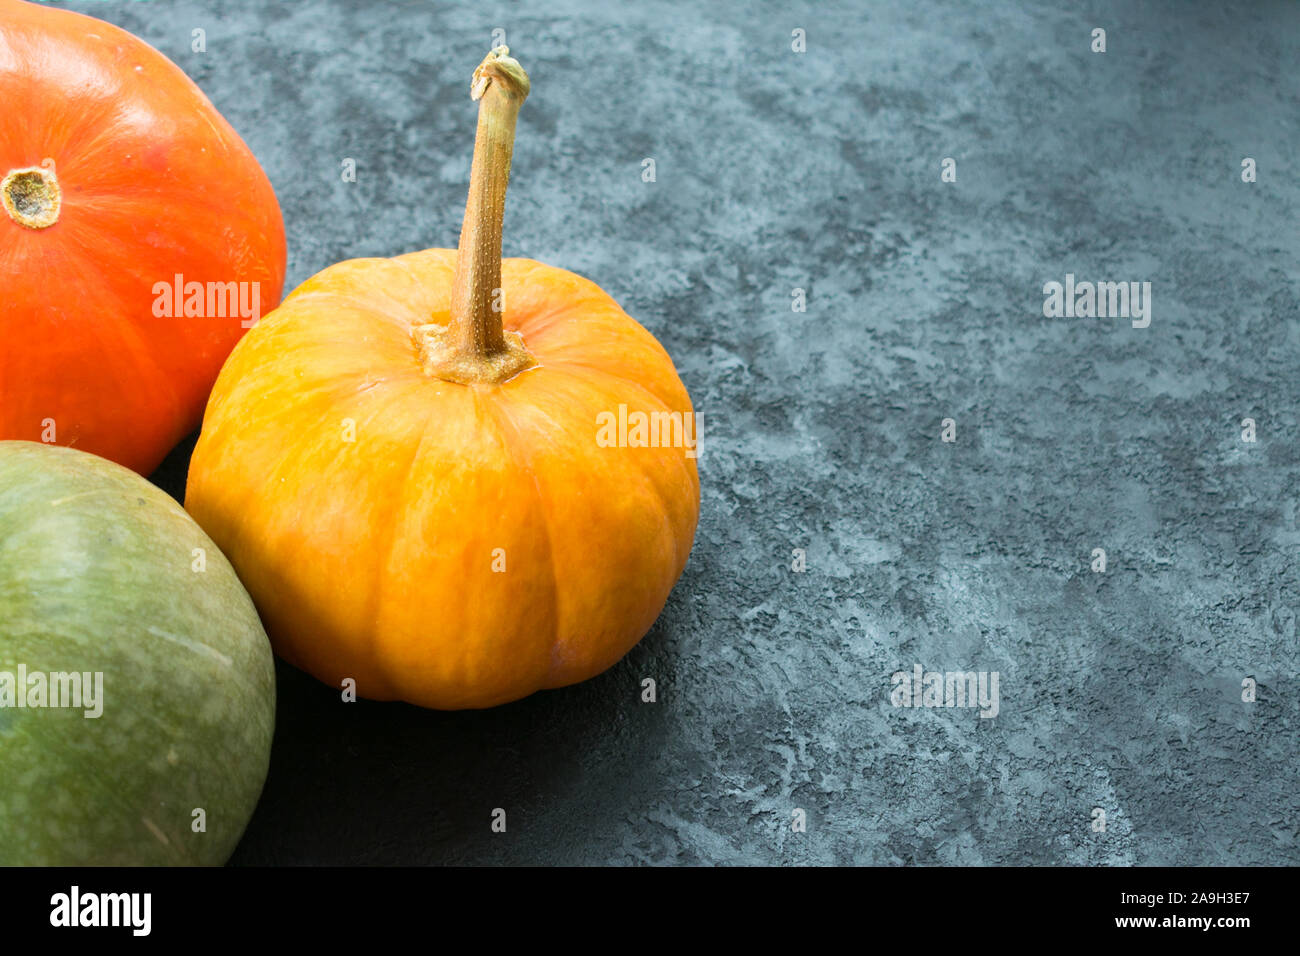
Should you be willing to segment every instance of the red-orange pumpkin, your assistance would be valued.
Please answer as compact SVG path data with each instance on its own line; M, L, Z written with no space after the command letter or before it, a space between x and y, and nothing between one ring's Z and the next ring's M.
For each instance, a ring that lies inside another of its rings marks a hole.
M592 677L620 659L649 630L688 560L699 511L693 408L669 357L653 336L587 279L528 259L500 259L502 217L517 111L530 86L522 69L498 47L476 71L472 92L482 103L460 251L433 249L389 259L358 259L334 265L304 283L237 346L217 381L191 465L185 505L232 562L259 608L274 646L287 659L336 687L350 677L361 695L445 709L486 707Z
M108 23L43 4L0 0L0 354L0 439L27 439L77 447L147 473L199 422L209 390L231 348L252 323L279 302L285 270L285 240L280 211L270 183L247 147L199 89L168 59L136 37Z

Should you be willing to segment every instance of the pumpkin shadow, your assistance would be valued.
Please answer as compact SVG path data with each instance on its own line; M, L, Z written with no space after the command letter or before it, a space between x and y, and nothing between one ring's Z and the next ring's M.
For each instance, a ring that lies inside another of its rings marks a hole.
M657 707L641 705L636 651L608 672L575 687L540 692L513 704L482 711L436 712L401 703L364 701L344 703L339 692L277 659L277 722L269 776L256 812L230 863L234 865L397 865L579 862L555 859L556 851L584 856L584 838L574 834L592 827L588 789L594 775L607 795L611 778L626 780L633 765L652 763L660 733L631 724L658 724ZM494 812L505 810L505 833L493 832Z
M169 452L157 469L149 476L149 480L155 485L183 504L187 477L190 459L200 433L197 428Z

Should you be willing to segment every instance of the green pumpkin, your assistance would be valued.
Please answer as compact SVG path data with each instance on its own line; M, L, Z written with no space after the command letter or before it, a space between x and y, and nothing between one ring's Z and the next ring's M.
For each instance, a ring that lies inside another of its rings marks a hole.
M0 440L0 865L90 865L219 864L225 862L243 833L265 781L274 723L273 654L253 605L225 557L178 503L139 476L107 460L63 447Z

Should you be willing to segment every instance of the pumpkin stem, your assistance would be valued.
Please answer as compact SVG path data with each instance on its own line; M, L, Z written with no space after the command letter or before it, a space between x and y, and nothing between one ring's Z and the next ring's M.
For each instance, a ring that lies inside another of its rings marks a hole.
M461 384L500 383L537 364L516 332L503 330L504 297L501 280L501 252L503 216L518 112L531 87L528 76L504 45L492 50L473 73L470 98L480 102L468 197L459 243L450 306L450 321L446 326L426 325L415 328L425 373Z

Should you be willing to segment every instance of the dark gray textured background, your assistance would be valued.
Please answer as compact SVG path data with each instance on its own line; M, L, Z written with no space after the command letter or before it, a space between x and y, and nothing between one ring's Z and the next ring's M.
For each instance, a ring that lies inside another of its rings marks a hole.
M196 79L262 160L284 206L292 287L335 260L456 244L476 115L466 82L499 26L535 84L521 115L504 248L591 276L663 341L704 417L703 512L692 560L655 629L616 669L589 683L484 713L438 714L400 705L339 705L338 694L281 664L279 723L269 785L234 863L881 863L1255 864L1300 862L1297 664L1300 311L1297 278L1300 3L1211 3L557 3L451 6L426 2L156 2L69 3L123 25L163 50ZM1001 715L982 722L972 710L894 710L889 675L914 665L1001 672ZM1071 271L1081 279L1152 281L1152 326L1133 330L1125 319L1044 319L1042 285ZM154 478L180 496L189 443ZM660 703L639 703L641 678L658 680ZM507 834L488 831L492 808L509 810ZM940 160L957 159L958 183L940 183ZM1090 53L1091 28L1107 29L1108 52ZM1088 569L1094 546L1110 555L1104 576ZM1244 676L1259 680L1257 703L1239 700ZM1244 156L1257 159L1259 182L1240 182ZM1240 441L1241 418L1257 420L1258 443ZM808 811L808 833L790 832L792 809ZM792 288L808 290L808 312L791 312ZM795 547L808 549L807 573L789 571ZM1107 833L1090 831L1092 807L1107 810ZM357 159L358 182L340 181L343 158ZM938 440L945 417L957 420L957 443ZM190 52L193 28L207 30L207 53ZM789 49L795 27L807 30L807 54ZM643 158L657 160L657 183L641 182Z

